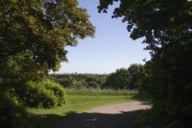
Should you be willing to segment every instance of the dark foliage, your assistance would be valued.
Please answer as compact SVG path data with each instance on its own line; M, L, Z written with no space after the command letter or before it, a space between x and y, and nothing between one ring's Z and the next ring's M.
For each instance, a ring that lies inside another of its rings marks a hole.
M104 88L119 89L129 89L129 83L130 81L127 74L127 70L124 68L120 68L122 69L117 69L116 72L110 74L107 78L105 82L102 87Z
M107 76L105 75L101 75L85 74L64 74L60 75L55 74L51 75L50 79L51 79L60 84L64 87L67 88L73 88L77 89L84 88L95 88L99 89L103 84L104 83Z
M140 125L140 127L136 126L136 128L142 128L147 126L157 128L187 128L192 127L191 119L192 117L192 105L191 101L192 93L191 94L192 88L192 45L192 9L191 11L192 4L192 0L175 0L177 1L169 0L144 0L140 1L124 0L100 0L100 5L98 6L99 12L107 12L108 6L114 2L120 2L120 6L114 10L113 16L114 18L123 17L123 22L127 22L127 30L131 32L130 37L135 40L144 37L143 43L147 44L146 50L150 50L150 52L152 59L146 63L147 72L147 76L141 79L139 83L140 91L144 92L152 101L153 105L152 109L145 114L139 119L144 121L151 120L146 124Z

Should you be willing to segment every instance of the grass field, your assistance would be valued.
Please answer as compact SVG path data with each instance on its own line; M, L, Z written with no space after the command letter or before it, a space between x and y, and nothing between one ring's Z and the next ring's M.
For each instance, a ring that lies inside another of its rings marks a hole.
M67 90L67 95L68 93L67 100L68 98L66 105L65 105L61 107L57 107L49 109L29 109L29 111L31 114L30 120L34 125L35 123L35 127L49 128L54 125L58 123L71 115L81 112L84 110L90 109L99 106L109 104L121 103L125 102L134 101L138 99L137 96L138 93L135 91L125 91L127 90L122 91L104 90Z

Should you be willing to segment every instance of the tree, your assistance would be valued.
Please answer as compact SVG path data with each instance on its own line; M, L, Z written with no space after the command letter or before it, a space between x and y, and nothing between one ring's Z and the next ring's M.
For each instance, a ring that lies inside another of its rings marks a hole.
M88 88L99 89L100 89L100 85L97 83L93 81L89 81L91 82L88 82Z
M129 79L126 73L127 73L127 70L124 68L119 68L121 69L117 69L116 72L109 74L109 76L107 76L106 80L102 87L104 88L119 89L129 89Z
M130 37L135 40L139 38L144 37L143 43L147 44L146 50L150 50L150 52L152 59L146 63L147 71L147 76L140 81L141 90L145 92L152 101L153 102L153 106L150 112L152 122L150 127L164 127L168 128L175 127L179 128L188 127L192 127L190 120L192 117L192 104L190 100L192 88L192 74L192 57L191 59L192 53L192 21L192 9L191 11L192 4L192 0L179 0L175 1L169 0L144 0L140 1L122 0L100 0L100 4L98 7L99 12L107 12L108 6L114 2L120 2L120 6L114 10L112 17L114 18L123 17L123 22L127 22L127 29L130 33Z
M115 70L117 71L108 75L110 76L107 76L106 80L102 87L104 88L121 89L130 89L128 90L138 89L138 83L139 79L145 76L145 69L144 65L140 64L132 64L127 68L129 69L122 68Z
M129 89L133 90L131 89L137 89L138 87L138 80L143 77L145 76L145 69L144 65L140 64L131 64L127 70L128 72L127 76L128 75L130 81L129 84Z
M0 37L0 60L1 64L5 63L10 57L15 56L19 54L29 57L40 67L45 67L46 71L51 70L55 71L59 69L61 61L67 61L66 55L67 51L63 49L68 46L76 46L78 42L77 38L82 39L88 36L94 38L95 28L88 19L89 17L87 13L86 9L80 8L79 9L77 0L28 0L1 0L0 3L1 4L0 11L0 30L1 28Z
M190 40L191 34L191 27L192 23L190 22L192 18L191 15L191 11L192 1L188 0L184 1L177 0L179 1L165 0L147 0L141 1L121 0L121 2L120 2L120 6L114 10L112 17L114 18L123 17L122 23L123 22L127 22L127 29L130 33L131 31L130 37L135 40L142 37L146 37L143 43L149 44L146 48L147 50L151 50L151 55L153 56L156 52L163 54L163 51L161 51L161 47L163 47L168 43L174 45L178 44L175 41L179 42L184 45ZM100 4L98 7L99 12L107 12L108 6L114 2L116 2L120 1L120 0L100 0Z
M22 100L23 104L33 107L40 105L44 107L51 107L57 105L61 105L65 102L64 95L65 91L61 86L53 82L44 83L38 79L48 74L49 70L56 71L60 69L60 62L67 62L66 56L67 52L64 48L67 46L76 46L78 43L78 39L83 39L87 37L94 37L95 28L89 20L89 16L87 13L86 9L78 7L78 3L77 0L1 0L0 3L0 65L0 90L1 94L5 94L0 97L0 99L6 99L6 101L0 101L0 115L3 115L0 120L3 121L2 127L30 127L27 122L24 126L21 122L25 122L22 118L16 119L22 115L19 110L22 105L17 102ZM8 108L13 108L19 105L18 109L15 109L4 112L9 105L12 105ZM25 100L26 97L31 100Z
M95 28L94 27L89 20L89 17L85 9L79 8L77 0L62 0L64 1L56 0L7 0L2 0L0 3L0 30L1 28L0 37L0 75L1 81L0 86L5 86L5 90L13 89L18 90L28 81L36 81L40 78L46 74L51 70L55 71L59 69L61 61L67 61L66 55L67 51L63 49L68 45L72 46L76 46L78 42L77 39L82 39L88 36L94 37Z

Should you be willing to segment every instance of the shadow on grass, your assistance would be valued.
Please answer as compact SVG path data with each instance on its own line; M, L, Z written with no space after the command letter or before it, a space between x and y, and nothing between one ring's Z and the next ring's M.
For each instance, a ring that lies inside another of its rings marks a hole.
M132 97L131 97L133 100L146 101L148 100L149 101L146 96L145 94L139 92L137 93L132 95Z
M148 99L147 98L145 95L146 94L140 93L138 93L133 95L132 94L131 99L141 101L143 105L152 105L152 102Z
M52 114L48 114L38 115L30 114L29 119L29 121L28 122L33 125L31 126L34 128L50 128L57 124L61 121L62 121L67 118L71 116L76 114L76 112L74 111L70 111L66 113L63 113L63 117L61 114L61 116Z
M112 114L94 113L83 113L77 114L66 119L57 125L52 128L131 128L134 120L140 113L144 111L145 110L136 110L134 111L123 112L116 114Z
M66 113L63 113L61 116L52 114L47 114L39 115L31 114L29 120L30 123L34 124L34 127L32 128L52 128L50 127L57 126L53 128L87 128L85 127L94 128L131 128L131 123L135 118L137 116L142 112L145 110L135 110L137 111L123 112L119 114L110 114L90 113L85 113L77 114L77 112L75 111L70 111ZM135 94L131 95L131 99L135 100L142 101L142 104L146 105L150 105L150 103L143 94L137 93L139 94ZM62 122L58 125L56 125L60 122Z

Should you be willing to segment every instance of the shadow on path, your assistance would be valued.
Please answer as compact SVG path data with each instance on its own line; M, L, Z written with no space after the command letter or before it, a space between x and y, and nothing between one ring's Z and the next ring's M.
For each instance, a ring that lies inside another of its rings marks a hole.
M28 121L31 125L32 123L32 128L50 128L54 123L54 127L57 123L58 125L58 121L62 121L66 119L68 119L66 118L77 114L75 111L70 111L66 113L63 113L63 117L62 115L48 114L37 115L33 114L30 115Z
M131 128L132 123L137 116L142 112L145 110L141 109L139 110L125 112L121 111L121 113L116 114L112 114L94 113L88 113L86 112L75 115L72 116L66 119L62 122L53 128Z

